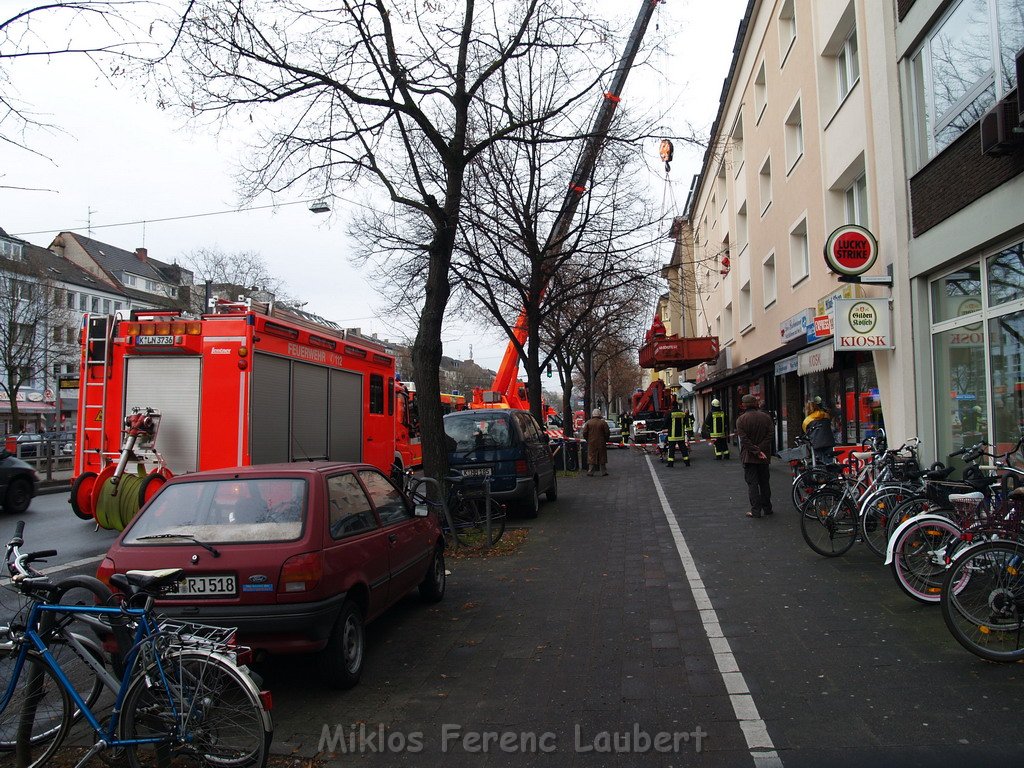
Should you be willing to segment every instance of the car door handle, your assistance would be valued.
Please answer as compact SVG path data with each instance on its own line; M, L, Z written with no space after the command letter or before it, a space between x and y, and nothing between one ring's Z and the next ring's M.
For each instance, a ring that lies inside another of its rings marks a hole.
M392 533L388 535L388 539L391 544L392 542L392 544L397 542L398 538L397 534Z

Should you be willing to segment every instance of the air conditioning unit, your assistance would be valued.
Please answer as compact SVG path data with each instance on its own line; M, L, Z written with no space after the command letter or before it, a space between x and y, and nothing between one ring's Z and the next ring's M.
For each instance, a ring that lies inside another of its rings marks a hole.
M1024 132L1021 132L1017 100L1005 98L998 102L982 116L980 125L981 143L982 153L989 155L1000 155L1011 154L1024 145Z

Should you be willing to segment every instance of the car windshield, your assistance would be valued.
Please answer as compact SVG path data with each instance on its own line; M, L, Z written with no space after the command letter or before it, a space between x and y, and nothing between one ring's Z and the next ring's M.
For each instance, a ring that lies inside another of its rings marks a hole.
M454 441L454 446L449 442L449 451L470 451L476 449L498 449L512 447L512 426L507 415L500 412L473 411L450 415L444 419L445 434Z
M175 543L168 535L178 535L208 543L244 543L295 540L301 535L305 517L306 480L298 478L255 478L184 482L166 485L140 514L124 538L124 544L151 544L154 540L146 537L162 536L167 544Z

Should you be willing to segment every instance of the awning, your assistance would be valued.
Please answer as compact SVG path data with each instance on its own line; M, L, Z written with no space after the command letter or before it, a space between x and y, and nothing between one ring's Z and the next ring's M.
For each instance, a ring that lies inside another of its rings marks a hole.
M834 366L835 354L833 340L829 340L802 353L798 357L797 373L801 376L832 369Z
M54 413L56 409L54 403L26 401L18 401L18 410L20 414L35 413ZM11 413L10 401L4 400L0 402L0 413Z

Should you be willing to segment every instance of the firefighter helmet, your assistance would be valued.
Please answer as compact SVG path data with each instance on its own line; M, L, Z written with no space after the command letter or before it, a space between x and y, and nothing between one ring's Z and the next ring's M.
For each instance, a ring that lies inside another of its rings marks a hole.
M716 407L714 408L720 407L720 401L716 398L711 401L711 402L712 407Z

